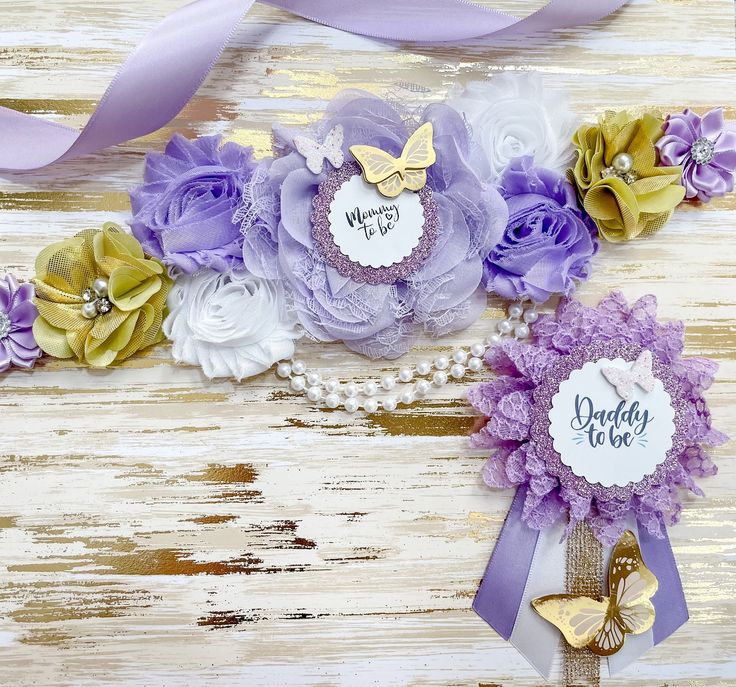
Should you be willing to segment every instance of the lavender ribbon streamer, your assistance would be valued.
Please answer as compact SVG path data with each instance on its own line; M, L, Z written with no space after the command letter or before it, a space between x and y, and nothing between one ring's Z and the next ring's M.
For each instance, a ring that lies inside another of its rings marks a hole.
M528 527L521 519L527 486L519 486L474 600L473 609L482 618L504 639L508 641L514 629L539 538L539 532ZM662 642L686 622L689 617L683 589L670 543L666 533L663 538L657 538L639 525L637 531L643 560L659 581L658 591L652 599L656 614L652 635L654 645Z
M243 16L250 10L256 0L197 0L169 15L148 34L125 62L103 96L86 126L81 131L6 108L0 108L0 171L37 170L59 161L78 157L155 131L172 119L192 97L218 59ZM551 0L538 11L522 19L463 0L371 0L259 0L312 21L353 33L391 41L445 42L492 36L505 37L570 27L598 20L626 4L629 0Z
M652 629L654 645L658 644L672 634L688 620L689 615L683 589L670 543L666 531L663 538L658 538L648 532L645 527L638 526L639 543L644 562L658 580L658 590L652 599L655 610L655 622Z
M531 529L521 518L527 487L519 486L473 602L473 610L495 630L503 639L508 640L512 633L517 617L530 570L540 531Z

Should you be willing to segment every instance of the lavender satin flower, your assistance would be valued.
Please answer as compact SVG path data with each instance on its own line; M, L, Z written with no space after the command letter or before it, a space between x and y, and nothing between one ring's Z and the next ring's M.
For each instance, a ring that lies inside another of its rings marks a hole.
M439 233L428 258L410 274L392 284L369 284L343 276L326 262L313 237L310 218L314 196L332 168L327 163L321 174L315 175L306 168L304 158L295 151L288 136L280 136L287 153L273 161L269 171L271 199L265 198L263 188L256 193L258 204L272 209L245 227L244 259L246 267L258 276L285 279L300 323L313 338L322 341L344 341L349 348L373 358L396 358L407 351L415 334L421 331L437 336L462 329L475 321L486 307L486 294L482 284L483 259L498 241L507 221L506 204L496 190L482 183L468 161L471 144L466 124L458 113L445 105L431 105L410 125L392 105L374 96L353 93L332 103L324 120L318 126L314 136L319 141L337 124L343 126L345 160L352 159L348 147L357 144L374 145L398 158L410 134L424 122L432 121L437 161L427 169L427 184L438 207Z
M7 274L0 281L0 373L12 367L32 368L36 359L40 357L41 352L34 338L32 330L33 322L39 314L33 302L34 288L32 284L26 283L20 284L13 275Z
M180 135L175 135L168 144L164 153L150 153L146 158L145 183L131 191L131 202L134 215L130 223L132 231L147 253L160 258L168 265L177 267L186 273L194 273L201 267L208 267L220 273L242 265L242 236L232 220L241 199L244 185L249 181L256 167L251 148L245 148L234 143L227 143L220 148L221 136L209 136L190 141Z
M682 184L686 189L686 198L691 199L696 198L703 202L707 202L714 197L719 197L733 191L736 171L736 130L725 122L722 108L715 108L702 117L688 109L681 113L673 114L668 117L664 125L665 135L660 138L656 144L663 166L683 166Z
M591 259L598 249L597 233L594 225L579 207L573 186L555 171L533 167L533 157L525 156L512 161L499 179L499 189L509 207L509 217L505 232L484 262L484 276L487 290L509 299L526 298L539 303L546 301L554 294L570 294L574 289L576 280L585 280L589 274Z

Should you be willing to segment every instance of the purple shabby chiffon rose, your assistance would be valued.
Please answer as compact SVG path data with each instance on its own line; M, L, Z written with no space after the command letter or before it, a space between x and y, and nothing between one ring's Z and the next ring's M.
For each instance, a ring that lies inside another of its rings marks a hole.
M26 283L20 284L13 275L7 274L0 281L0 372L4 372L12 366L27 368L33 367L36 359L40 357L41 351L34 338L32 329L33 323L39 314L33 302L34 288L32 284Z
M484 262L484 277L487 290L508 299L529 299L538 303L544 302L556 293L568 295L575 289L575 282L588 278L591 259L598 249L597 233L594 225L585 213L579 208L574 188L564 177L555 171L534 167L532 157L526 156L512 161L500 177L499 190L508 203L509 217L504 233Z
M267 187L254 190L254 204L270 209L244 228L244 258L246 267L260 277L284 277L301 324L312 337L321 341L341 340L353 350L373 358L395 358L407 352L414 334L421 331L437 336L462 329L476 320L486 306L486 294L482 286L483 258L499 240L507 219L506 205L498 192L482 183L468 162L470 143L467 127L459 114L445 105L430 105L418 121L408 124L393 106L375 96L354 93L333 102L324 120L316 127L315 138L321 141L334 126L342 125L344 133L343 151L347 161L352 159L348 148L358 143L378 147L398 158L410 134L424 122L432 122L437 160L427 171L427 184L438 207L440 230L429 257L405 278L391 284L367 284L343 276L323 259L311 232L312 201L332 168L327 162L318 176L306 169L304 157L295 151L290 136L279 133L286 153L272 162Z
M147 154L144 184L132 190L130 196L134 215L130 223L132 231L147 253L160 258L167 264L190 274L204 266L221 273L242 265L242 236L232 220L240 202L244 188L256 168L251 149L232 143L221 144L221 136L206 136L192 141L175 134L163 153Z
M736 171L736 130L725 122L722 108L716 108L701 117L687 108L684 112L670 115L664 125L664 135L655 143L664 166L683 166L682 183L686 190L686 198L708 202L711 198L722 196L733 191Z

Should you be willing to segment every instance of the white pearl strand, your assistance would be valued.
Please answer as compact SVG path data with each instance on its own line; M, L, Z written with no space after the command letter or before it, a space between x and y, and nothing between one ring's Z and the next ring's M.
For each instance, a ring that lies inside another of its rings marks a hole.
M428 394L433 387L441 387L450 381L459 381L469 372L480 372L483 368L483 356L489 348L499 343L504 338L513 337L523 340L530 336L530 327L539 319L535 306L515 303L508 307L508 317L497 322L495 329L486 338L485 343L474 343L469 350L456 349L450 357L440 355L431 362L422 360L413 367L405 366L400 367L396 376L389 374L384 375L377 381L370 380L360 384L352 381L342 384L336 379L323 380L317 371L308 371L306 363L301 360L281 361L276 368L277 376L290 382L290 386L293 391L304 393L311 402L324 404L329 409L341 408L352 414L362 408L367 413L374 413L380 409L391 413L399 404L408 405ZM380 399L375 396L382 391L387 393Z

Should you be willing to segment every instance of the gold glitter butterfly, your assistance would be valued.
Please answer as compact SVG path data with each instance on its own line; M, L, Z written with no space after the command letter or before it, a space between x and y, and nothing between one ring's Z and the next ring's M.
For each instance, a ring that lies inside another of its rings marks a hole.
M569 594L558 594L540 597L532 600L532 606L542 617L556 626L562 633L569 644L576 648L588 647L595 654L606 656L616 653L623 645L626 634L640 634L652 628L655 618L655 610L650 600L657 590L658 584L656 577L644 564L636 538L631 531L626 531L614 547L609 566L609 596L597 601L588 597Z
M375 184L382 195L393 198L399 195L403 189L417 191L424 187L427 180L426 169L436 161L436 154L432 145L433 133L432 124L428 122L421 126L411 135L398 159L378 148L365 145L352 145L350 151L361 167L365 181L371 184Z

